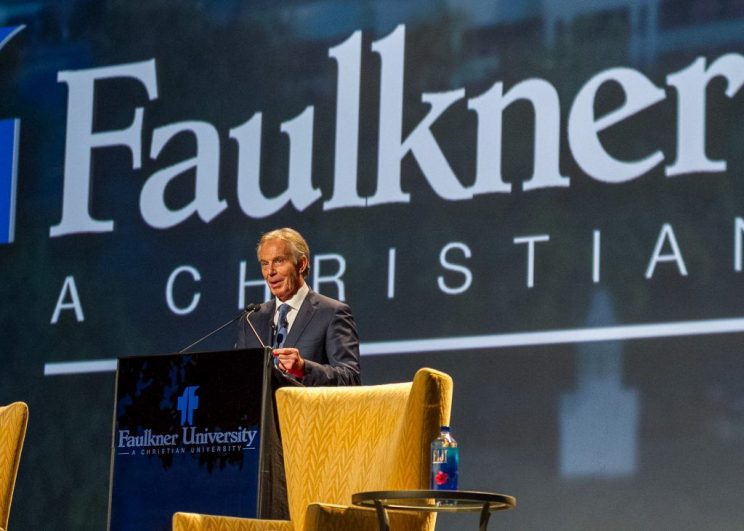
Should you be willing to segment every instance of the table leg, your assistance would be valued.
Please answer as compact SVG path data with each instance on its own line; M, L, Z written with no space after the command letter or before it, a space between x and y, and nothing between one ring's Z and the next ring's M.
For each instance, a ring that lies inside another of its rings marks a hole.
M390 527L388 515L384 506L378 499L374 501L378 519L379 531L389 531Z
M479 531L486 531L488 522L490 517L490 509L488 503L484 503L481 513L480 518L480 524Z

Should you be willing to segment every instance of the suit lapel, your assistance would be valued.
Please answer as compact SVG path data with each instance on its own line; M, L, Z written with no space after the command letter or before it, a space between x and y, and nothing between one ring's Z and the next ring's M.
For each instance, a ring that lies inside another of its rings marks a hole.
M317 301L313 291L309 291L299 310L287 337L285 344L285 346L292 346L296 345L303 331L312 319L316 310Z

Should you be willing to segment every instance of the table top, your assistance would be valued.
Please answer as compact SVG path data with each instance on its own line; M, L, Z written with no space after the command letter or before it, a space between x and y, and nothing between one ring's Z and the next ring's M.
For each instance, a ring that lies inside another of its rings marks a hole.
M513 509L516 505L516 499L508 495L487 492L459 490L404 490L396 491L391 490L387 491L369 491L352 494L352 504L363 507L375 507L377 502L388 509L425 511L430 512L471 512L482 511L486 506L489 511Z

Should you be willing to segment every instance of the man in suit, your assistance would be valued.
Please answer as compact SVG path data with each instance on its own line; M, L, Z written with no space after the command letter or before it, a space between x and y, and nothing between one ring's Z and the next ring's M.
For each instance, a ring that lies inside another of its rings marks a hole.
M275 298L262 304L260 310L248 317L265 344L272 344L277 367L299 379L305 386L338 385L360 385L359 341L356 326L348 305L312 291L305 281L309 270L309 248L303 237L296 231L290 228L282 228L268 232L261 237L257 247L257 254L263 277ZM238 347L257 347L257 341L247 322L243 319L239 330Z

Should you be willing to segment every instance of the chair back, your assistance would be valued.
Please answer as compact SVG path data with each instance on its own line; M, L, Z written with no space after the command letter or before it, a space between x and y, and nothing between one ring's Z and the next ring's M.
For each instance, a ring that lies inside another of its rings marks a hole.
M362 491L416 489L429 488L429 444L439 434L439 426L449 424L452 395L452 379L442 372L424 368L416 373L413 382L372 386L344 387L282 388L275 393L283 444L290 516L296 530L303 531L306 507L312 502L349 505L353 493Z
M0 408L0 528L7 529L11 504L15 485L16 478L26 431L28 416L28 406L22 402L16 402Z

